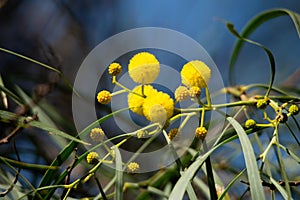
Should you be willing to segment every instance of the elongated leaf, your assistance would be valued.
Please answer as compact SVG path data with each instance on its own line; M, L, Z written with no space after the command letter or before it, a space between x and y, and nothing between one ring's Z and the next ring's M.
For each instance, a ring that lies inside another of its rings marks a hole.
M17 125L21 126L22 127L32 126L46 131L47 132L53 134L55 134L66 139L73 140L79 143L89 145L89 143L83 141L66 133L55 128L49 126L45 124L38 121L30 121L30 119L26 117L20 116L17 115L17 114L6 111L0 110L0 119L3 121L16 121ZM27 121L29 122L27 123L23 123Z
M67 85L76 95L80 96L76 90L74 89L72 85L66 78L63 74L62 72L55 68L43 63L38 61L34 59L21 54L15 52L7 49L3 48L0 47L0 51L13 55L28 61L36 64L40 66L55 72L61 76Z
M272 88L275 76L275 60L273 55L269 49L259 43L256 42L251 40L247 39L239 34L234 28L234 25L229 23L227 23L227 27L231 32L233 34L241 40L239 41L247 42L251 44L255 45L263 49L266 53L269 59L271 71L271 75L269 85L267 92L265 96L268 96ZM231 70L233 69L229 70L232 72ZM232 74L231 72L230 74Z
M227 117L228 122L233 126L237 133L240 140L240 141L244 156L247 170L248 177L250 185L250 190L252 198L253 199L258 199L262 200L266 199L264 194L260 176L254 152L250 141L246 133L243 128L236 120L231 117Z
M274 10L269 10L262 13L258 15L249 22L245 27L240 35L242 38L246 38L250 36L260 25L269 20L277 17L285 15L289 16L292 20L298 33L299 38L300 36L300 15L290 10L286 9L272 9ZM231 56L230 65L230 69L229 80L232 85L234 84L233 77L233 72L235 65L236 62L242 47L245 41L241 40L238 40L235 44Z
M78 143L76 141L72 141L62 150L56 158L51 164L51 166L58 166L62 165L71 154L74 150ZM115 115L124 111L128 110L128 108L125 108L111 113L99 119L92 123L79 133L77 137L81 137L83 138L89 133L91 129L96 127L103 122ZM40 183L39 187L50 185L53 181L57 173L57 171L49 170L47 170ZM68 171L64 171L57 179L54 184L59 184L66 176ZM45 200L51 198L56 189L56 188L50 190L44 198ZM76 166L80 163L83 158L83 157L77 161L74 165L75 166Z
M1 91L0 94L3 105L6 110L8 107L8 102L7 97L5 92ZM0 76L0 86L5 88L2 78L1 73Z
M198 157L188 168L187 170L182 173L182 175L175 185L170 195L169 199L179 200L182 199L186 190L188 185L196 173L203 164L209 155L219 147L222 145L218 145L216 146L207 152L202 156Z
M289 196L286 190L279 184L278 183L278 182L271 177L270 178L271 182L281 194L282 195L284 199L289 199Z
M122 200L123 198L123 185L124 183L123 178L122 161L121 155L119 150L117 146L114 146L116 165L115 173L116 177L115 186L115 194L114 199Z
M218 198L218 200L221 200L225 197L226 200L226 195L228 191L231 187L241 176L246 170L245 168L244 170L242 170L239 174L235 176L235 178L231 180L231 181L227 186L222 193Z

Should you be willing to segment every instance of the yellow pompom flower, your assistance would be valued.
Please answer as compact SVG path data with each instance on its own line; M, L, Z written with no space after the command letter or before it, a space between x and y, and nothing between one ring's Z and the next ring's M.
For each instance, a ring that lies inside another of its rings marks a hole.
M99 92L97 96L97 99L99 103L104 104L108 104L111 100L112 96L111 98L111 94L110 92L106 90L103 90Z
M129 76L136 82L142 84L148 84L153 83L159 74L160 70L160 65L158 61L154 55L147 52L142 52L133 56L130 61L128 67Z
M199 127L195 130L195 134L196 138L203 140L204 140L207 134L207 129L204 127Z
M196 98L200 97L201 93L201 91L199 87L195 86L194 86L192 87L191 87L189 91L190 93L191 98L193 98L198 97Z
M168 134L169 139L172 140L178 135L179 135L179 129L178 128L174 128L170 130Z
M189 99L190 93L187 87L183 86L179 86L175 91L174 93L176 101L180 101L178 102L186 100L188 97Z
M207 87L211 77L211 71L209 67L203 62L198 60L194 60L185 64L182 69L181 72L182 83L187 86L190 87L196 86L200 88L204 88Z
M140 167L138 163L134 162L130 162L127 166L127 168L129 171L129 172L133 173L137 171L137 169L138 171Z
M99 157L98 153L94 152L90 152L87 156L86 159L88 164L94 164L98 161Z
M143 108L143 113L146 118L150 121L155 122L159 121L160 122L164 121L170 118L173 114L174 106L174 102L172 98L167 94L162 92L155 92L148 96L147 97L144 101Z
M144 85L143 88L143 92L142 89L142 85L138 85L140 86L135 87L132 92L134 93L128 93L128 105L131 111L140 115L143 115L143 107L144 99L148 96L152 94L153 92L157 92L156 88L155 90L151 85ZM145 95L145 98L141 96L144 95ZM141 95L136 95L139 94Z
M102 141L104 137L104 135L105 135L103 130L100 128L93 128L90 133L90 137L93 141L98 142Z
M108 71L111 76L116 76L120 74L122 70L122 68L120 64L118 63L111 63L108 68Z

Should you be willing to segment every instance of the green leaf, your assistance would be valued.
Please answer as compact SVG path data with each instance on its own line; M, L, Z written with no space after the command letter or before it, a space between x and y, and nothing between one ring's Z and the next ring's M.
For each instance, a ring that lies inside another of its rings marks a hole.
M269 85L267 92L265 96L268 96L272 89L273 84L275 76L275 60L273 55L269 49L259 43L256 42L251 40L247 39L239 34L234 28L234 25L229 23L226 23L227 27L233 35L234 35L240 39L240 41L247 42L251 44L255 45L263 49L266 53L269 59L271 71L271 75ZM232 71L232 67L230 67L230 72L233 72ZM231 63L230 66L232 66ZM239 53L238 51L237 53ZM233 73L229 73L231 74Z
M66 139L73 140L79 143L89 145L89 143L85 142L66 133L55 128L49 126L45 124L38 121L30 121L31 119L27 117L19 116L17 114L6 111L0 110L0 119L3 121L16 121L17 125L25 128L29 126L35 127L45 131L52 134L55 134Z
M60 75L67 85L76 95L80 96L73 86L72 85L66 78L61 71L55 68L43 63L38 61L34 59L23 55L7 49L3 48L0 47L0 51L2 51L9 54L13 55L28 61L36 64L40 66L55 72L59 75Z
M220 143L220 144L216 146L207 152L203 155L198 157L182 174L182 175L177 182L174 187L170 195L169 199L182 199L187 188L190 182L196 173L213 151L214 151L224 143Z
M300 15L290 10L286 9L272 9L274 10L269 10L262 13L258 15L249 22L245 27L240 35L242 38L246 38L250 36L260 25L269 20L280 16L287 15L291 18L293 22L298 33L299 38L300 36ZM233 78L233 74L232 72L242 47L243 47L244 41L242 40L238 40L235 44L231 55L230 66L229 65L230 69L229 79L231 84L234 85Z
M56 158L51 164L51 166L61 166L71 154L74 150L78 143L75 141L71 141L59 154ZM128 108L125 108L111 113L99 119L92 123L79 133L77 137L81 137L83 138L89 133L91 129L96 127L103 122L115 115L124 111L128 110ZM57 172L58 171L48 170L47 171L42 178L42 179L39 186L40 187L46 186L51 184L56 176ZM67 174L67 171L64 171L57 179L54 184L58 184L64 179ZM52 189L44 198L46 200L46 199L50 199L53 194L55 190L56 189ZM84 157L82 156L75 164L74 166L77 166L81 161Z
M262 185L261 180L259 173L259 171L256 160L253 148L252 147L251 143L246 133L241 125L236 120L231 117L227 117L228 122L233 126L237 133L240 141L244 156L246 165L249 182L250 186L250 190L252 198L253 199L257 199L264 200L265 198Z
M121 155L119 150L117 146L114 146L115 155L116 167L115 172L116 176L115 187L115 192L114 199L122 200L123 198L123 185L124 183L123 178L122 161Z
M2 103L5 109L8 109L8 102L7 97L5 92L1 91L0 94L2 101ZM1 73L0 76L0 86L5 88L2 78Z
M231 180L231 181L227 186L222 193L218 198L218 200L222 200L226 195L228 191L232 186L241 176L246 170L245 168L244 170L242 170L239 174L235 176L235 178Z

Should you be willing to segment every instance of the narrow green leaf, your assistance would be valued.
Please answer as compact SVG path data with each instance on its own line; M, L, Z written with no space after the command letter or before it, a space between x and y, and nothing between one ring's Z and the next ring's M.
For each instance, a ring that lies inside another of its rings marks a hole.
M232 186L241 176L246 170L245 168L244 170L243 170L231 180L231 181L226 187L222 193L218 198L218 200L222 200L224 198L228 191Z
M71 141L59 154L56 158L51 164L51 166L61 166L71 154L74 150L78 143L75 141ZM77 137L79 138L79 137L83 138L89 133L91 129L96 127L100 124L113 116L117 114L125 111L129 108L125 108L111 113L97 120L89 125L83 130L79 133ZM48 170L47 171L42 178L42 179L39 186L40 187L46 186L51 184L56 176L57 172L58 171ZM57 179L54 184L58 184L64 179L68 172L64 171ZM53 194L55 190L56 189L52 189L44 198L46 200L46 199L50 199ZM82 156L82 158L78 160L75 164L75 166L79 164L83 158Z
M34 59L23 55L7 49L3 48L0 47L0 51L2 51L9 54L13 55L28 61L34 63L43 67L50 70L55 72L59 75L60 75L67 85L76 95L80 96L73 86L72 85L66 78L63 74L62 72L55 68L43 63L38 61Z
M116 177L115 186L115 192L114 199L121 200L123 199L123 185L124 183L123 178L122 161L121 155L119 150L117 146L114 146L115 156L116 165L115 172Z
M66 139L73 140L79 143L86 144L84 145L89 145L89 143L83 141L66 133L55 128L49 126L45 124L38 121L30 121L30 118L21 116L18 116L17 114L6 111L0 110L0 119L3 121L16 121L17 125L22 127L26 127L30 126L38 128L47 132L51 134L55 134Z
M259 43L256 42L251 40L247 39L239 34L234 28L234 25L229 23L226 23L227 27L233 35L234 35L240 39L240 41L246 42L257 46L263 49L266 53L269 59L271 71L271 75L269 85L267 92L265 96L268 96L272 89L273 84L275 76L275 60L273 55L269 49ZM232 72L232 69L229 70ZM232 74L231 72L230 74Z
M175 185L170 195L169 199L177 199L179 200L183 198L185 192L188 185L196 173L198 171L205 161L209 155L224 143L220 143L220 144L216 146L207 152L203 155L198 157L188 168L188 169L183 172L182 175Z
M4 108L7 109L8 109L8 102L7 97L5 92L1 91L0 94ZM5 88L2 78L1 73L0 76L0 86Z
M287 15L291 18L298 33L299 38L300 36L300 16L299 14L287 9L272 9L274 10L269 10L262 13L258 15L249 22L245 27L240 35L243 38L248 38L260 25L269 20L280 16ZM229 80L232 85L234 85L233 76L233 72L237 59L245 41L241 40L238 40L235 44L231 55L230 64L230 69Z
M246 133L241 125L236 120L231 117L227 117L228 122L233 126L237 133L240 140L241 145L243 152L245 160L247 171L250 186L250 190L252 198L253 199L257 199L264 200L265 196L263 191L263 187L261 181L260 174L259 176L259 171L256 160L253 148L252 147L251 143Z
M271 182L276 188L280 193L282 195L283 199L289 199L289 196L286 190L279 184L278 183L278 182L271 177L270 178Z

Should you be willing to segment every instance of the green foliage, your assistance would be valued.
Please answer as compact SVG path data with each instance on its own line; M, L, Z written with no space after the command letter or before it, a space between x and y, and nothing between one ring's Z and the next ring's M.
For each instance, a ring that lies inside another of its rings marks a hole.
M126 108L110 113L85 127L78 135L74 135L71 130L75 130L74 126L66 125L67 121L60 117L58 111L46 101L36 100L34 95L30 96L19 86L15 86L13 90L4 84L5 77L0 76L0 94L2 106L0 112L1 125L5 125L10 134L0 139L0 145L13 143L17 160L0 155L0 181L1 197L8 199L71 199L74 191L78 191L93 184L98 190L97 195L90 197L91 193L83 193L80 197L90 199L123 199L127 198L146 199L183 199L187 197L191 199L207 198L212 199L219 199L242 198L247 194L253 199L264 199L280 195L285 199L291 199L300 194L299 185L299 175L288 162L299 165L299 135L300 127L298 121L299 88L289 92L273 86L276 73L275 59L271 51L263 45L247 38L264 23L276 17L286 15L291 18L300 37L300 15L287 9L277 9L264 12L258 15L247 24L240 34L230 22L226 24L229 31L238 39L232 51L230 66L230 76L231 86L225 88L219 93L225 93L235 98L233 102L218 104L211 103L210 96L219 94L210 94L206 86L206 97L204 101L198 97L199 108L176 110L174 116L168 119L167 123L175 123L178 118L184 118L180 125L179 130L187 124L189 119L199 113L200 118L198 130L206 130L204 121L204 117L206 113L215 111L226 118L227 122L222 131L211 139L205 137L195 138L187 150L179 159L172 140L177 136L168 136L166 126L158 120L132 133L124 133L93 143L85 140L93 128L105 123L108 119L130 109ZM271 71L269 84L235 85L232 74L238 57L245 42L252 44L264 50L268 57ZM39 164L23 162L15 142L17 134L27 134L32 131L34 135L38 133L48 134L52 142L58 146L60 151L51 162L50 166ZM134 163L131 169L127 169L130 163L135 160L137 154L144 152L157 139L159 134L162 137L172 155L177 158L175 162L158 170L154 173L144 174L135 174L143 165ZM61 76L71 91L79 95L69 83L61 71L48 65L6 49L0 48L2 52L8 53L39 65ZM125 161L120 151L120 146L128 143L136 136L144 142L138 147L134 155ZM33 183L22 174L22 170L42 171L42 175L38 183ZM85 163L86 155L100 148L105 149L105 155L101 155L94 163ZM112 76L112 82L122 88L122 92L133 92L117 81L116 76ZM286 144L280 134L290 134L292 143ZM227 148L233 148L231 155L218 155ZM244 161L235 166L231 161L239 157L243 157ZM227 180L223 180L221 175L225 170L227 174ZM103 163L110 164L113 168L104 167ZM81 169L83 173L76 174L74 170ZM115 143L112 147L107 146L109 142ZM88 151L82 145L91 146ZM71 127L65 131L60 127ZM235 191L237 187L245 192ZM64 192L57 192L59 187ZM225 114L222 108L228 109ZM176 111L184 111L178 115ZM37 128L41 132L34 132ZM15 108L22 110L17 112Z

